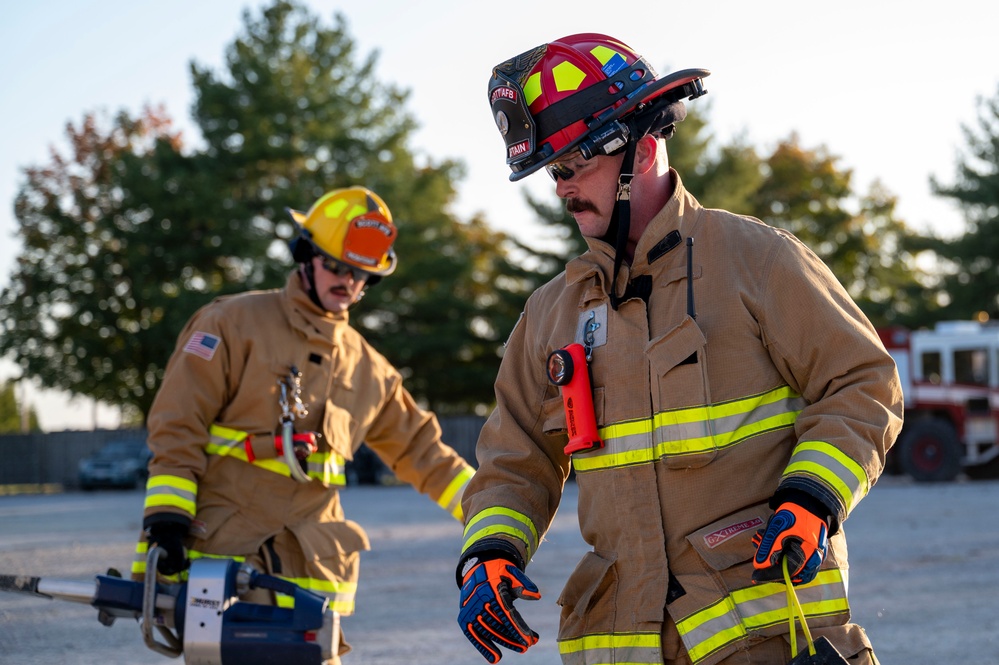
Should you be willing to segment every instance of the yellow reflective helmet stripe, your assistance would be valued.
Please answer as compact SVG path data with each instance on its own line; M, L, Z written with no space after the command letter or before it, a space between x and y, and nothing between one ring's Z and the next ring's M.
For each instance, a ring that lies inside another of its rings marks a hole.
M527 560L531 558L538 547L539 539L537 531L533 523L526 515L507 508L496 507L486 509L478 513L469 520L464 529L462 549L462 553L469 549L476 542L492 535L501 534L510 536L520 540L524 543L527 550Z
M567 60L556 65L552 69L552 74L555 85L558 92L562 92L578 90L585 79L586 75L579 67Z
M451 481L437 500L436 503L459 521L463 520L461 501L465 489L474 474L474 470L470 467L465 467Z
M795 447L791 459L782 476L782 480L788 476L804 474L817 479L836 493L848 513L866 496L870 489L870 482L862 466L831 444L820 441L802 441Z
M541 74L539 73L535 73L529 77L523 86L524 93L526 104L529 106L538 98L542 95Z

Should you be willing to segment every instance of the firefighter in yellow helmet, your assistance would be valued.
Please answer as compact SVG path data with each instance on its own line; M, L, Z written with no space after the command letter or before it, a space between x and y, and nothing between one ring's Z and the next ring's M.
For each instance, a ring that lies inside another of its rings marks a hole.
M492 68L488 90L490 109L504 143L512 181L545 169L587 243L588 250L568 263L564 272L532 294L507 342L496 383L496 407L477 440L478 469L464 496L465 532L457 569L460 629L486 660L495 664L504 648L523 653L539 639L514 608L514 600L541 597L526 570L551 524L572 469L578 485L580 533L591 547L571 573L557 602L561 607L558 647L564 665L604 663L709 665L788 662L806 641L794 642L785 580L795 590L816 643L834 648L856 665L877 662L863 628L851 623L847 591L847 549L841 525L877 480L901 426L902 398L896 367L870 323L820 258L789 233L748 217L700 206L668 163L666 145L685 115L684 101L702 95L707 69L689 69L658 76L647 60L618 39L585 32L540 45Z
M296 265L283 288L221 297L195 312L180 336L148 418L148 442L152 451L143 517L144 534L131 572L136 579L155 572L169 580L184 578L191 558L230 556L329 597L331 609L341 615L353 614L360 552L370 547L362 527L344 517L338 490L346 484L345 465L365 442L401 480L415 485L443 509L461 520L460 498L474 470L443 440L436 416L418 407L404 386L400 373L348 324L348 310L367 286L393 272L397 260L392 245L398 233L387 205L374 193L360 186L325 193L306 213L290 211L301 231L291 245ZM160 546L157 571L146 571L150 543ZM287 598L265 591L248 599L281 604ZM334 663L351 648L341 639L329 662Z

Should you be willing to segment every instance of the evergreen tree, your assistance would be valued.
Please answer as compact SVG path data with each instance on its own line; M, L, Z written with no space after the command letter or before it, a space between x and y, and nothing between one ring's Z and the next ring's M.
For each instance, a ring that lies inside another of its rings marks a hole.
M376 53L360 61L342 15L329 28L301 4L279 0L256 15L246 11L244 30L227 49L225 67L219 72L191 63L196 99L193 112L204 138L204 148L185 151L164 112L146 109L137 119L122 111L110 122L88 113L79 128L69 126L70 156L53 153L52 164L27 169L28 180L17 197L16 212L25 249L9 287L0 293L1 351L44 385L124 407L127 422L147 414L182 326L197 308L222 293L281 286L292 266L286 243L298 233L285 208L305 209L326 191L360 183L385 198L401 231L396 246L400 259L397 272L370 290L351 320L408 378L413 393L431 408L456 411L484 410L490 402L502 344L537 278L509 260L517 244L504 235L489 231L483 219L461 222L447 211L455 197L454 180L464 174L461 163L420 158L407 145L417 122L404 110L408 93L379 82L375 75Z
M931 186L935 194L956 200L963 210L966 224L965 234L953 239L930 237L920 246L934 250L944 261L943 276L932 298L941 307L936 313L938 319L999 318L999 92L994 99L979 99L978 128L962 127L966 143L966 153L959 158L954 184L944 185L935 178L931 178Z

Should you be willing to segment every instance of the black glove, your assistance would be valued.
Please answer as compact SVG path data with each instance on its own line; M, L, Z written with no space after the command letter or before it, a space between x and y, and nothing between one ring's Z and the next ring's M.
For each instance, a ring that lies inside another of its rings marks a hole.
M147 528L147 539L149 547L158 546L164 550L166 554L161 554L157 562L157 571L164 575L174 575L186 569L190 565L187 556L187 552L184 546L184 540L188 534L189 528L188 524L172 521L161 521L150 524Z

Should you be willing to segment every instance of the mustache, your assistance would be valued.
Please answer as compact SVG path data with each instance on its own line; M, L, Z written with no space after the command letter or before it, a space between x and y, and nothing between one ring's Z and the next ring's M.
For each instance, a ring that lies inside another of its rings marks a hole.
M584 212L588 211L596 213L598 212L595 206L589 201L585 199L577 197L570 197L565 200L565 207L568 212L572 214Z

